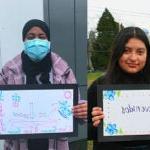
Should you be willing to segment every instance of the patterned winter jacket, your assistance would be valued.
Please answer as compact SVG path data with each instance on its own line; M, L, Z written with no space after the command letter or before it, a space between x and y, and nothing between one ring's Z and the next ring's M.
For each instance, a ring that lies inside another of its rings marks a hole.
M7 63L6 64L2 69L1 73L0 74L0 85L13 84L26 84L26 77L22 69L22 65L21 54L20 54L17 56L12 60ZM53 52L51 56L52 60L52 68L50 74L50 78L51 83L56 84L67 84L76 83L76 80L72 70L71 69L68 65L61 57L54 53ZM4 143L4 150L28 150L27 145L27 140L25 139L20 139L16 140L6 140ZM59 139L49 139L49 149L47 150L67 150L69 149L68 145L68 141L67 138L61 138Z

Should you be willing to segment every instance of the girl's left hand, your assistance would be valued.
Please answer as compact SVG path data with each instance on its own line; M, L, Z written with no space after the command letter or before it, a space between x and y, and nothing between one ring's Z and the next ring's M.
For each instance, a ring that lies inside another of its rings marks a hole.
M85 103L81 103L73 107L72 111L75 117L78 118L83 119L87 119L87 109L88 105L87 107L87 102L83 102Z

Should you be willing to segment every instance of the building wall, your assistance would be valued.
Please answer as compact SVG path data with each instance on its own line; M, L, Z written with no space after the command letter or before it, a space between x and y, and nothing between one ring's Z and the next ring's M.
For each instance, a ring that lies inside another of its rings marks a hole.
M6 0L0 0L0 68L8 61L14 57L23 50L22 33L22 29L25 23L26 22L31 19L36 18L44 20L43 4L43 0L21 0L23 1L17 0L12 0L14 1ZM37 9L33 8L34 4Z

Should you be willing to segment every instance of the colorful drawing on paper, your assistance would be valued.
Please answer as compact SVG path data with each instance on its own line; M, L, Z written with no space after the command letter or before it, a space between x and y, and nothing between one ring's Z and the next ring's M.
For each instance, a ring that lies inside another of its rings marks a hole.
M56 89L54 90L11 90L1 91L0 94L0 98L3 100L0 100L0 134L5 134L3 135L11 134L15 134L48 133L62 133L73 132L73 115L71 109L72 111L73 103L73 90L69 89ZM66 95L66 93L70 93Z
M103 93L103 109L105 116L104 120L103 135L106 136L115 136L122 135L120 136L127 135L149 135L150 133L149 127L150 125L150 121L146 118L150 118L150 90L104 90ZM140 117L140 122L139 120Z

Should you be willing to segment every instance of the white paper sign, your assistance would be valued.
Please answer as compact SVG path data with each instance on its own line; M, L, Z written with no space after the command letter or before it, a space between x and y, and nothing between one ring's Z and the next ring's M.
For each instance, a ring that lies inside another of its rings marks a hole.
M0 134L6 135L15 134L21 134L42 133L62 133L73 132L73 116L72 112L73 102L73 89L39 89L33 90L4 90L0 91Z
M150 135L150 90L103 90L103 109L105 117L104 119L103 136L113 136L132 135Z

